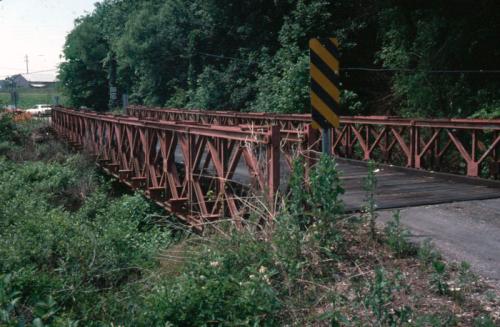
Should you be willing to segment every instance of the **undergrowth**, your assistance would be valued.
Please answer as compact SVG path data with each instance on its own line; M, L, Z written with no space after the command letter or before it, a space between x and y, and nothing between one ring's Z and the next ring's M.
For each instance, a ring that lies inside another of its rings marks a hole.
M59 143L53 152L42 150L51 139L38 142L32 138L45 130L43 126L12 125L8 120L2 120L1 142L9 143L0 159L0 326L40 326L247 326L311 325L340 326L449 326L460 325L493 326L495 321L479 308L469 306L468 295L477 290L479 285L465 262L454 269L441 259L429 242L418 248L408 242L409 233L402 227L398 213L383 234L376 232L373 225L344 212L341 199L344 189L334 160L323 155L305 180L304 161L295 161L288 194L284 195L274 222L267 224L257 224L249 221L239 230L229 221L207 224L203 235L186 230L174 236L172 230L159 223L162 214L139 194L113 197L110 185L84 156L72 153ZM22 154L26 148L36 149L32 155ZM377 185L373 175L371 185Z

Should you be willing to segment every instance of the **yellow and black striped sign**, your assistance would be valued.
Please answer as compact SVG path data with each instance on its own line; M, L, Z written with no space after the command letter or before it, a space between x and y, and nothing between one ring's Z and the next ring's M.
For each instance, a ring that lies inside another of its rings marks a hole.
M317 129L324 128L339 127L340 107L339 62L339 58L338 43L336 38L316 38L310 40L309 44L310 50L310 63L311 89L310 93L312 110L312 126Z

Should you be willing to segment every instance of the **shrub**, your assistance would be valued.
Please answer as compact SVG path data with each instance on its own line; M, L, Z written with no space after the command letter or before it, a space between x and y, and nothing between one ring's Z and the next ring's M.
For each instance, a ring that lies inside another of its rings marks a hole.
M331 256L342 244L342 236L338 228L338 224L344 212L343 203L341 196L344 192L339 175L337 170L337 166L333 157L326 155L322 155L318 163L310 173L310 191L308 200L308 204L315 222L312 227L314 238L318 241L323 253Z
M445 295L449 293L449 289L448 285L446 281L447 276L446 265L444 262L440 261L434 261L432 264L434 270L431 277L431 281L430 281L432 289L436 292L441 295Z
M425 266L428 266L432 264L432 262L436 261L440 259L440 255L439 254L434 248L433 244L432 244L430 239L425 239L423 243L418 247L417 254L418 258L423 262Z
M388 277L387 271L379 267L375 269L375 277L369 284L369 291L364 300L365 305L370 308L379 326L385 325L394 326L407 321L411 314L411 310L406 307L399 308L398 310L393 310L390 305L394 302L394 294L402 289L403 285L401 284L402 276L398 273L392 278Z
M396 211L393 216L393 220L387 223L385 230L386 239L387 243L392 250L396 253L396 255L401 257L415 253L415 248L408 240L410 233L409 231L401 226L400 217L400 211Z
M71 190L78 188L85 171L81 170L81 160L71 157L62 164L54 163L30 162L23 165L0 159L0 259L0 275L10 276L7 285L4 281L2 294L13 294L0 301L2 316L14 321L31 321L49 325L56 320L76 317L83 321L98 320L109 307L116 305L115 301L102 301L108 292L115 292L132 281L140 280L146 270L153 268L156 264L155 258L158 248L166 246L170 243L169 233L147 224L147 216L155 211L141 195L127 196L114 200L109 198L103 189L92 193L81 209L73 213L65 209L66 199ZM14 300L20 303L19 308L10 304ZM63 316L59 315L59 311L64 312Z
M175 325L196 326L203 326L216 324L231 325L276 325L276 313L281 305L278 297L278 293L271 284L275 271L271 260L269 244L254 238L252 234L244 232L240 234L236 233L228 239L221 237L211 240L209 245L204 245L199 253L190 259L180 276L168 279L156 286L146 300L146 307L144 321L144 325L153 325L162 322L168 322Z

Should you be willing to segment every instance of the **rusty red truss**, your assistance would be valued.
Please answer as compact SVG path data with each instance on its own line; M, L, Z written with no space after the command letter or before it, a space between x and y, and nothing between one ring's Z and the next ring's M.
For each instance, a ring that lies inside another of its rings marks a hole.
M279 186L280 170L280 132L278 127L259 127L221 126L184 122L142 120L134 117L117 116L59 108L52 110L52 124L55 131L72 145L93 155L104 170L132 188L143 190L146 195L193 226L198 227L204 222L230 216L238 225L247 213L247 205L251 199L258 199L271 205Z
M332 138L333 153L341 157L364 160L369 160L373 159L380 162L411 168L441 171L463 174L473 177L488 176L498 178L500 165L500 120L454 119L429 119L415 120L387 117L343 117L341 128L336 130Z
M500 120L462 119L411 119L383 116L353 117L341 117L341 127L332 133L332 152L338 157L361 160L371 160L404 167L449 172L463 174L473 177L489 177L500 178ZM128 109L128 114L137 117L158 120L199 122L230 126L241 124L260 126L273 125L280 126L284 153L287 159L292 157L287 147L292 148L287 141L304 144L311 147L319 142L314 132L309 130L310 115L293 115L262 113L245 113L226 111L187 110L164 108L149 108L131 105Z
M298 114L279 114L259 113L245 112L223 111L218 111L174 109L170 108L151 108L140 106L129 106L127 109L128 115L143 119L163 120L170 121L190 121L208 124L228 126L237 125L278 125L282 131L291 130L303 130L305 126L310 125L310 115Z

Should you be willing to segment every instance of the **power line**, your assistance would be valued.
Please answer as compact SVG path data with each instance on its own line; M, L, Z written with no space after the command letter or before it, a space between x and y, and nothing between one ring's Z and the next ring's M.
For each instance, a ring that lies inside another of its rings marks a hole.
M58 69L56 68L54 69L50 69L44 70L34 71L27 73L19 73L15 74L5 75L0 76L0 78L4 78L16 75L31 75L39 73L44 73L58 71Z
M247 62L247 60L241 59L239 58L231 57L223 55L218 55L202 52L195 52L197 53L204 56L217 58L224 59L239 61L243 62Z
M445 69L433 70L415 69L393 68L379 68L357 67L344 67L339 70L346 71L357 71L380 72L405 72L414 73L418 72L427 73L435 73L439 74L448 73L455 73L459 74L466 73L480 73L495 74L500 73L500 70L479 69L473 70L449 70Z
M57 71L59 70L56 68L53 69L43 70L38 71L34 71L27 74L22 74L25 75L30 75L38 73L52 72Z
M448 73L453 74L474 73L483 74L496 74L500 73L500 70L481 69L469 70L461 70L439 69L436 70L432 69L428 70L420 69L398 68L383 68L361 67L341 67L340 70L343 71L356 71L379 72L399 72L416 73L418 72L436 74L444 74ZM204 56L217 58L221 59L232 60L243 62L247 62L248 61L243 59L222 55L218 55L202 52L195 52Z

